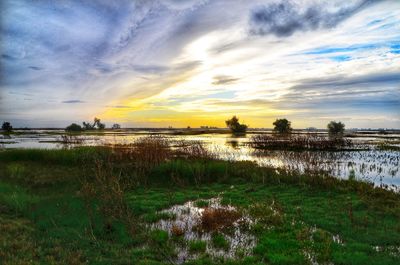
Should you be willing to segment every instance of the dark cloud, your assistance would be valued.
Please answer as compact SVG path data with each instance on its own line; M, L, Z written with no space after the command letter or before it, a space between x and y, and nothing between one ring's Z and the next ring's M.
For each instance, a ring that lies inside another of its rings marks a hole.
M29 66L28 68L33 70L37 70L38 71L44 69L41 67L33 66Z
M0 56L4 59L9 60L15 60L16 58L10 55L6 54L2 54L2 56Z
M163 73L168 70L168 67L157 65L134 65L133 67L136 72L147 74L159 74Z
M391 72L389 73L373 73L356 76L333 76L325 78L306 79L298 80L298 85L291 87L289 92L279 99L279 106L284 108L307 109L320 109L337 111L343 109L354 111L394 111L394 113L400 113L398 106L400 105L400 93L399 89L400 79L400 72Z
M335 76L324 78L304 79L299 81L300 84L293 87L292 89L297 90L309 90L315 88L322 88L331 90L332 88L336 88L354 86L374 86L378 85L383 86L383 85L388 86L388 85L399 86L400 82L400 72L391 72L387 73L376 73L363 75L353 76Z
M284 37L289 36L298 31L307 31L326 28L332 28L373 2L370 0L363 0L355 3L355 4L337 9L333 11L327 10L322 4L314 5L303 10L298 6L289 1L283 1L280 3L272 3L268 5L257 7L251 11L250 20L250 34L255 35L267 35L272 34L279 37Z
M233 78L235 77L220 75L222 76L215 76L214 79L215 81L211 83L214 85L221 85L233 83L238 80L240 79L238 78Z
M62 103L71 104L85 103L85 101L77 100L65 100L67 101L62 101Z

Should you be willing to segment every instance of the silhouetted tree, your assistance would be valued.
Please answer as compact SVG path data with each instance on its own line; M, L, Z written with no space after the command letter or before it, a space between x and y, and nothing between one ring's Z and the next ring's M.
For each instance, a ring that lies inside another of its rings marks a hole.
M102 121L98 118L96 117L94 118L94 122L95 123L91 124L88 122L83 122L83 128L86 130L93 130L97 128L97 129L102 130L105 128L105 124L100 122Z
M88 122L83 122L83 128L86 130L93 130L94 129L93 125Z
M10 122L3 122L2 126L2 130L4 130L6 132L10 132L12 131L12 127Z
M228 127L229 127L232 132L235 133L245 133L248 127L248 125L242 124L239 123L239 119L235 116L234 116L230 119L225 121L227 126Z
M115 124L112 125L112 129L120 129L121 128L120 124L115 123Z
M290 135L292 130L291 126L291 122L286 119L276 119L276 121L272 124L274 125L274 129L273 129L275 133L277 133L281 135Z
M79 125L75 123L70 124L72 125L67 126L65 130L68 131L75 132L82 131L82 127Z
M341 122L332 121L327 125L328 133L330 138L339 139L343 138L344 134L345 126L346 125Z
M100 131L101 130L105 129L105 124L100 122L102 121L98 118L96 117L95 116L94 121L93 127L97 127Z

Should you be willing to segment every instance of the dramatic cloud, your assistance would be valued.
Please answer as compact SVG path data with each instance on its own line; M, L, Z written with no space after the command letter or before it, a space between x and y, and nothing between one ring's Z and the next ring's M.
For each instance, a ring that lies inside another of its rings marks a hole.
M400 31L400 1L390 0L289 0L256 0L252 1L226 0L177 0L115 1L95 0L91 1L3 0L0 11L0 117L11 121L15 126L62 127L73 122L100 117L109 124L117 122L126 126L143 126L147 127L212 125L223 126L227 116L236 114L255 127L269 127L275 117L291 118L295 127L325 127L328 119L345 120L347 127L400 127L399 99Z
M329 4L325 3L317 2L311 6L304 8L292 1L282 1L279 3L272 3L268 5L257 7L252 11L250 19L250 34L261 35L273 34L279 37L289 36L298 31L307 31L328 28L332 28L373 2L370 0L364 0L360 1L354 0L350 6L328 9Z

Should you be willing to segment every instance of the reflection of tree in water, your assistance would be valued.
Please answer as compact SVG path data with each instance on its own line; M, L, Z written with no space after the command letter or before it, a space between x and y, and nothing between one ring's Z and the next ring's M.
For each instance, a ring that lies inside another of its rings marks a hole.
M239 142L236 140L227 140L226 143L226 145L228 145L235 149L238 149L239 146Z

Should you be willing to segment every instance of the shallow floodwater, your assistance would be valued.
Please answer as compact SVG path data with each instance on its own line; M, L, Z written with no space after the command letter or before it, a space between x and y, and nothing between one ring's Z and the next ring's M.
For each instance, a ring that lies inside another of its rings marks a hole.
M250 255L257 242L256 237L249 232L250 227L254 222L249 215L244 214L237 220L231 224L229 233L218 231L225 239L227 243L227 247L223 249L213 246L212 241L212 234L216 231L202 231L200 228L202 220L202 215L206 209L195 205L196 201L189 201L182 205L176 205L161 211L160 213L170 214L176 217L175 219L163 219L152 225L151 229L161 229L168 232L171 237L174 233L174 229L179 229L185 242L196 241L202 240L207 244L205 252L213 257L234 258L239 253L244 256ZM189 248L187 244L182 244L177 246L176 250L177 252L176 263L180 264L188 260L195 259L198 254L190 252ZM222 209L228 211L237 211L235 207L221 204L221 198L218 197L207 200L201 200L208 203L207 209Z
M200 141L210 150L222 159L235 161L240 160L247 160L254 161L261 165L285 168L301 172L318 170L340 178L347 178L351 175L358 179L372 182L378 185L384 185L392 189L400 189L400 151L388 150L378 150L375 144L383 140L377 135L351 138L354 142L369 146L369 150L335 152L327 151L305 151L301 152L287 151L258 151L248 146L248 142L253 134L248 134L244 136L234 136L230 134L221 134L215 133L195 135L174 135L164 131L156 131L171 140ZM28 133L13 134L8 137L0 135L0 146L4 148L30 148L57 149L71 147L61 143L62 139L62 131L51 131L41 130L33 132L28 130ZM77 136L82 142L71 146L84 145L88 146L122 144L130 144L139 138L155 133L148 131L124 131L120 132L107 132L97 135L81 135ZM385 141L391 141L398 147L400 135L387 135Z

